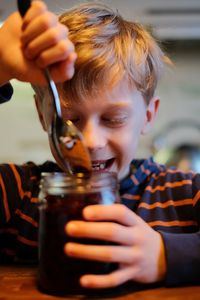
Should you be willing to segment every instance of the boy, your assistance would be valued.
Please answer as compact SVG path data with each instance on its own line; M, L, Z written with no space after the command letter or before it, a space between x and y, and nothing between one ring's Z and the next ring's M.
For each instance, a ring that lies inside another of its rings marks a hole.
M165 285L200 284L200 235L199 231L200 209L200 176L191 172L186 174L176 170L168 170L163 166L157 165L152 159L134 160L140 135L145 134L152 128L159 106L159 99L154 93L165 59L164 55L155 41L139 24L127 21L108 8L94 3L81 5L73 10L67 12L60 17L60 22L69 29L68 35L76 50L77 57L74 76L70 78L73 72L57 79L56 64L52 65L52 74L58 82L57 86L60 93L63 117L72 120L82 132L91 157L93 167L100 172L106 170L117 172L120 185L121 204L116 204L109 207L101 205L90 206L84 209L83 214L85 221L71 221L66 226L66 234L78 237L86 237L111 241L117 243L117 246L99 246L70 243L65 245L65 253L73 257L119 263L119 269L110 274L100 275L86 274L80 278L81 285L88 288L103 288L116 286L128 281L143 283L153 283L162 281ZM37 238L38 216L37 206L38 186L41 172L51 172L59 169L54 163L48 162L41 166L30 163L23 166L9 165L1 165L1 254L2 260L9 256L18 259L36 258L37 253ZM3 84L13 77L31 82L36 92L35 98L40 119L44 129L48 128L51 107L47 89L38 85L44 82L40 72L34 81L26 74L22 77L11 74L10 69L16 72L17 66L12 62L4 61L4 71L1 75ZM42 47L28 41L35 38L32 30L27 29L27 35L22 35L22 43L28 43L27 47L20 48L24 56L31 61L30 68L34 68L38 53L43 52ZM31 28L38 18L32 7L25 17L22 28ZM59 64L69 64L73 65L76 54L71 49L73 60L59 57ZM48 66L52 64L50 59L39 67ZM41 33L36 30L37 36ZM19 35L17 39L19 45Z

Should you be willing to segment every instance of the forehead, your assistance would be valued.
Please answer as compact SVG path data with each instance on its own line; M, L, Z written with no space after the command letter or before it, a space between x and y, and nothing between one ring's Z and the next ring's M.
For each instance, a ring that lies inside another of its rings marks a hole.
M74 95L71 91L67 90L64 90L63 87L59 89L61 101L62 106L66 108L75 107L84 107L88 105L95 104L99 105L99 107L102 105L106 105L113 106L115 105L122 106L126 105L128 103L133 103L137 101L139 99L143 102L143 98L141 94L136 88L136 87L129 88L127 84L123 82L112 87L107 87L102 88L100 87L97 89L89 91L85 95L81 95L81 97L74 97Z

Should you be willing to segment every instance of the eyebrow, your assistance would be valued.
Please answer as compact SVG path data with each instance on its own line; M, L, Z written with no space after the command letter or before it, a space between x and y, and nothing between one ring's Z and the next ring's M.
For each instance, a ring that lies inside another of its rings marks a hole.
M127 102L121 101L123 102L109 103L108 102L108 107L112 108L110 109L114 108L112 109L117 108L125 108L129 107L129 104L131 103ZM74 105L72 102L66 101L61 100L61 104L64 108L71 109L76 106L80 107L79 106L79 104L75 103Z

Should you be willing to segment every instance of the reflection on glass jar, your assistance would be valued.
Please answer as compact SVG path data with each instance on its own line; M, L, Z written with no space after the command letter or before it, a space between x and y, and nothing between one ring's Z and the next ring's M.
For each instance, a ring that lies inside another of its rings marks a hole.
M84 294L85 290L79 285L79 279L82 274L105 274L110 272L117 267L115 263L106 263L86 260L68 257L64 252L64 244L70 241L76 241L80 243L104 245L109 243L104 241L75 238L70 237L65 233L64 228L67 222L71 220L82 220L82 211L85 206L95 204L101 204L108 205L119 202L117 179L116 174L107 172L99 173L94 172L90 177L81 173L71 176L61 173L57 173L43 174L41 182L40 203L39 207L40 215L39 238L39 288L45 292L52 294Z

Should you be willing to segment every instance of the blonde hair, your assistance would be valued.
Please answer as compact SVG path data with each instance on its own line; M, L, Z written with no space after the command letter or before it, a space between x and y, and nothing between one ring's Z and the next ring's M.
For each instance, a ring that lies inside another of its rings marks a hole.
M125 20L118 12L100 3L93 2L79 5L66 11L59 18L60 22L68 27L70 40L74 43L78 57L75 66L75 74L72 79L65 82L59 90L72 100L83 100L87 95L94 96L100 92L107 88L113 87L118 83L125 81L130 89L137 88L142 94L147 104L153 96L158 80L161 76L165 58L165 56L158 44L150 34L138 23Z

